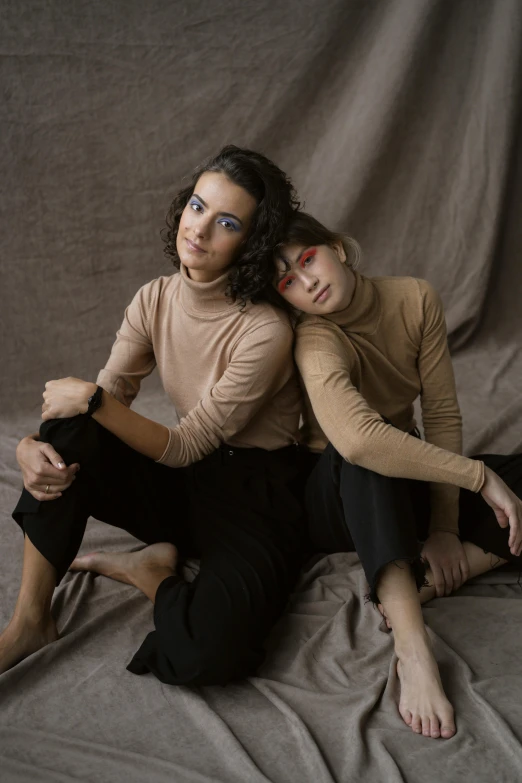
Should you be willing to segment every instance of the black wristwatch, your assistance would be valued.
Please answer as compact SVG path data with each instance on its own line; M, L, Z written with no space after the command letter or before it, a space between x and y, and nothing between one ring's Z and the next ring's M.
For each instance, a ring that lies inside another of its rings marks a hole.
M91 416L101 407L102 403L103 388L101 386L97 386L95 393L88 398L88 408L86 412L86 416Z

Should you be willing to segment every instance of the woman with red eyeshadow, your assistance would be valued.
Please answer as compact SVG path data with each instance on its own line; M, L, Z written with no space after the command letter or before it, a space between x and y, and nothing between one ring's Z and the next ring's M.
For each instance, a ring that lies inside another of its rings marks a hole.
M445 695L421 613L421 604L436 596L448 595L469 579L509 561L522 566L522 456L483 455L472 458L462 457L462 427L446 333L444 313L439 296L427 281L404 277L365 277L356 270L360 249L354 240L328 230L310 215L298 211L290 221L284 241L276 250L276 289L297 318L295 356L306 393L306 417L301 436L313 451L322 453L307 482L306 501L313 547L322 552L358 551L369 586L370 600L378 605L393 633L401 684L400 715L412 730L425 736L449 738L456 733L454 710ZM413 403L420 394L425 441L421 438L413 416Z
M177 271L142 286L128 307L107 363L94 384L74 377L47 382L40 434L23 439L16 452L26 485L13 516L24 532L24 564L21 588L12 620L0 636L0 673L58 638L51 610L53 591L68 570L89 571L133 585L153 602L155 630L147 635L128 667L135 674L151 672L165 683L192 685L220 684L254 673L264 656L263 641L284 607L300 565L304 523L303 504L293 490L301 484L302 453L296 443L302 399L292 357L293 332L287 315L263 300L272 280L272 250L280 237L282 222L297 205L291 183L277 166L260 154L229 145L195 171L191 182L176 195L167 216L166 252ZM131 553L98 553L77 557L89 515L128 531L147 546ZM130 408L144 378L157 366L180 423L169 428L140 415ZM183 580L178 571L178 552L201 559L200 573L191 584Z

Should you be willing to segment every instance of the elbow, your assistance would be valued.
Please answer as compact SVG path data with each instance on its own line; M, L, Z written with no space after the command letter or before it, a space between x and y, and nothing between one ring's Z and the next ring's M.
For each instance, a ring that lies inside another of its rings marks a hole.
M364 445L360 439L353 439L346 443L344 443L342 449L337 449L343 458L352 465L364 466L364 454L365 452Z

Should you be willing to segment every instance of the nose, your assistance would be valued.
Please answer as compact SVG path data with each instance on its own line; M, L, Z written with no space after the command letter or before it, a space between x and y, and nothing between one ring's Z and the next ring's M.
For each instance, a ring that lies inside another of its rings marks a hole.
M188 226L190 230L193 234L195 239L200 238L208 238L211 230L212 220L211 216L207 216L206 214L201 214L195 213L192 217Z
M317 286L319 282L316 276L308 272L303 270L301 274L307 290L308 292L312 292Z
M201 220L196 221L193 227L195 237L204 238L207 232L208 228L203 218L199 219Z

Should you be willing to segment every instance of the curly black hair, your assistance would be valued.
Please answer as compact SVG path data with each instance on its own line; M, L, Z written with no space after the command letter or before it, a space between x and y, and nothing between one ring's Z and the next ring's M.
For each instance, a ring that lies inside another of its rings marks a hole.
M176 248L177 234L182 213L194 191L198 179L206 172L222 173L253 196L257 203L247 238L229 271L227 293L234 301L239 300L243 306L249 301L254 303L261 300L272 299L271 286L273 275L273 250L281 242L283 229L292 214L300 205L291 181L281 169L261 153L227 144L216 156L209 159L196 168L189 185L180 190L173 200L166 218L167 228L162 230L162 237L165 243L164 252L178 270L181 262Z

